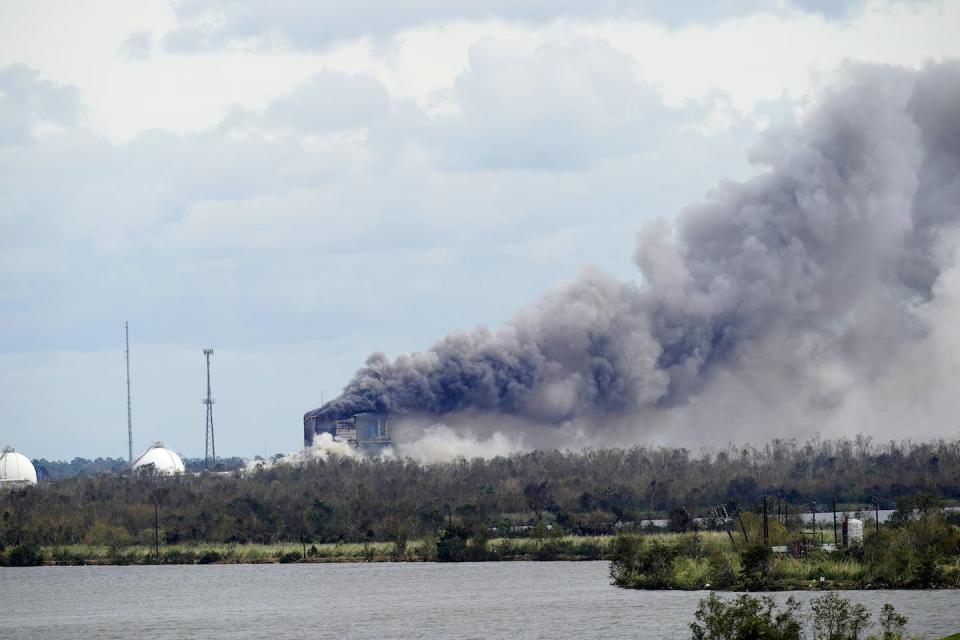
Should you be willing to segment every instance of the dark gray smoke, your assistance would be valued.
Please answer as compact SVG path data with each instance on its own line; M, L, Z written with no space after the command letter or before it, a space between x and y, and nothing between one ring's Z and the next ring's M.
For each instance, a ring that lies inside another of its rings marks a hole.
M639 284L623 283L591 270L570 285L547 294L495 333L483 328L447 336L428 351L390 359L374 353L337 398L314 413L335 417L369 410L440 416L463 414L503 416L513 424L576 425L581 429L602 430L611 416L630 419L640 428L653 424L695 427L713 411L749 424L751 407L793 406L799 415L849 414L859 387L877 385L892 366L904 366L912 345L923 343L936 328L938 284L954 265L960 207L960 64L949 62L914 72L883 67L852 67L799 128L769 134L755 156L769 171L743 184L722 184L701 203L682 213L673 225L659 220L642 230L635 259L643 278ZM884 388L902 386L887 376Z

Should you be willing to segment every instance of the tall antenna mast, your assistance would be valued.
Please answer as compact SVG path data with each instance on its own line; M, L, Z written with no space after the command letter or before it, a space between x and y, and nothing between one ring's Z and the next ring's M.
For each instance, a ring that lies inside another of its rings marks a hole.
M206 398L201 401L206 405L206 431L205 454L205 468L210 469L211 459L215 468L216 464L215 445L213 417L213 408L214 401L211 394L210 369L210 356L214 353L213 349L208 348L203 350L206 360L206 371L207 391Z
M129 346L129 335L128 322L125 320L125 349L126 371L127 405L128 439L128 458L131 469L133 465L132 430L131 388L130 385L130 369Z

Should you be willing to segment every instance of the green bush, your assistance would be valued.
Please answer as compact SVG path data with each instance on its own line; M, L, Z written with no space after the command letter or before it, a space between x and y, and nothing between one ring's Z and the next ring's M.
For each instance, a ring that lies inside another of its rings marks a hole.
M764 590L770 587L772 550L769 546L760 543L749 545L743 548L740 554L741 558L741 579L746 590Z
M848 600L831 593L811 601L813 635L805 636L799 603L790 597L780 610L769 596L757 598L744 594L732 600L723 600L713 593L700 601L695 616L696 622L690 624L693 640L797 640L810 636L814 640L859 640L862 634L870 625L870 613L861 605L855 605ZM891 604L884 604L879 621L883 630L882 636L870 636L867 640L902 640L907 618L898 614Z
M783 609L778 609L772 599L768 597L757 598L744 594L731 601L723 601L715 593L711 593L708 598L701 600L695 614L696 622L690 624L693 640L749 640L753 639L774 640L801 640L803 628L797 616L799 605L794 599L788 599Z
M467 551L467 542L470 537L468 532L465 528L458 526L452 526L442 532L437 541L436 545L437 551L437 560L445 562L460 562L468 560Z
M302 559L302 554L299 552L292 551L290 552L286 552L281 554L279 558L279 562L283 564L300 562Z
M610 573L615 585L643 589L660 589L672 587L672 574L673 563L678 554L676 545L667 544L656 539L646 540L640 536L632 534L620 534L614 540L611 546L611 562Z
M6 553L6 565L13 567L29 567L42 565L44 561L44 557L40 550L36 545L28 544L21 544L10 547Z
M581 559L594 560L598 560L604 558L604 547L596 541L586 540L576 544L573 550L576 555Z
M882 608L880 618L880 624L883 630L881 640L898 640L903 637L904 628L908 621L907 617L899 614L891 604L885 603Z
M810 601L813 612L814 640L858 640L862 632L871 625L869 613L863 605L853 604L848 600L833 593L830 593Z
M165 550L161 555L161 564L194 564L196 560L196 556L192 551L176 549Z
M197 564L211 564L220 562L223 558L222 554L214 550L207 550L200 555L197 559Z
M730 555L718 550L713 550L708 557L708 579L712 588L719 589L725 589L733 587L736 583L738 576L738 567Z

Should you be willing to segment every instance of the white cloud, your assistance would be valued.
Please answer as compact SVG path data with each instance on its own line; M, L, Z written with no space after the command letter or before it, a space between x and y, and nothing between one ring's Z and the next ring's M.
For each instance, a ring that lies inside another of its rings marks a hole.
M743 178L753 171L743 158L761 126L775 126L818 95L817 72L828 73L846 56L915 64L927 56L960 55L950 30L957 21L958 3L903 5L874 2L835 21L768 3L725 3L701 20L663 13L670 7L651 5L669 27L631 9L618 21L605 20L617 3L557 21L554 8L534 3L476 13L427 4L424 14L384 16L369 39L362 6L332 17L324 49L292 50L231 46L207 52L171 53L159 41L182 24L166 2L49 5L38 0L0 6L0 355L0 372L9 380L33 355L37 372L72 371L80 362L109 379L117 374L100 354L117 346L119 324L126 317L158 360L149 381L159 389L191 370L195 350L210 342L242 355L234 371L271 373L238 378L236 398L268 396L255 412L231 414L235 453L258 453L263 429L276 433L271 451L296 449L299 414L318 403L320 386L331 396L372 348L396 353L424 347L452 329L499 322L551 284L574 276L586 262L628 277L634 235L642 219L671 215L723 178ZM81 439L64 438L55 455L104 453L116 415L110 384L68 386L67 376L52 393L37 374L12 386L23 403L5 403L4 423L59 430L52 413L31 419L29 408L42 400L56 407L95 397L73 428L103 433L84 451ZM188 439L196 403L169 388L164 392L189 455L203 445ZM284 36L282 18L249 25L252 36ZM163 402L150 404L155 428L162 429ZM185 353L183 365L166 362L163 348ZM315 38L316 23L304 23L302 38Z

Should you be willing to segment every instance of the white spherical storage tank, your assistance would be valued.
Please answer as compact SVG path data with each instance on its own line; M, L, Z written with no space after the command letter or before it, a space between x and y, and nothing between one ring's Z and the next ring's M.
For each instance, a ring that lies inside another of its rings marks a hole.
M0 456L0 485L15 484L37 484L37 479L36 471L31 461L25 456L17 452L10 446L4 448Z
M164 446L163 442L155 442L138 457L133 466L134 471L144 472L150 469L157 473L168 475L183 473L186 470L182 459L174 452Z

